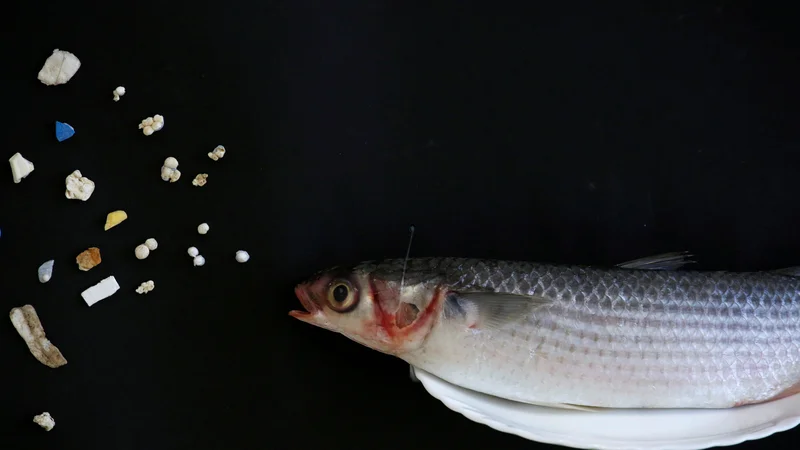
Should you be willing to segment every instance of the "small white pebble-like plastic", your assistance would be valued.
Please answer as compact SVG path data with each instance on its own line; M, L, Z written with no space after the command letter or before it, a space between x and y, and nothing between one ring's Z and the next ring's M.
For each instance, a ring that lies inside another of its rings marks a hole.
M199 254L199 250L195 247L190 247L187 251L188 255L193 258L197 257Z
M118 86L113 92L113 99L115 102L119 101L121 97L125 95L126 91L124 87L122 86Z
M196 255L198 256L194 257L193 262L194 266L203 266L205 263L205 258L201 255Z
M141 244L135 248L135 254L136 258L142 260L148 257L150 252L150 250L146 245L142 244Z
M225 154L226 150L224 146L220 145L219 145L212 151L207 154L209 158L215 161L219 161L218 160L223 158Z
M206 223L201 223L197 228L197 230L199 234L203 235L207 234L210 229L209 225Z
M168 168L171 169L177 169L177 168L179 164L176 158L172 157L167 157L169 158L166 158L163 164L163 166Z
M150 238L145 241L144 245L151 251L155 251L158 247L158 243L154 238Z
M160 131L163 127L163 122L154 122L152 126L153 131Z
M42 413L42 414L34 416L33 421L35 423L43 428L47 431L51 431L55 426L55 422L52 416L47 412Z
M139 294L146 294L155 289L155 284L153 280L148 280L148 281L141 283L139 287L137 287L135 292Z
M236 252L236 261L240 263L244 263L248 261L250 258L250 256L248 252L241 250L240 250Z

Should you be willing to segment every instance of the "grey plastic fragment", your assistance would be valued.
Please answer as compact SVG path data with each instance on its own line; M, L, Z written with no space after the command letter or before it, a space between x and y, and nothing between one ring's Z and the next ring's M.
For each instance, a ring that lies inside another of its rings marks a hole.
M52 277L53 270L54 264L54 260L49 260L41 265L38 269L38 278L41 283L47 283Z

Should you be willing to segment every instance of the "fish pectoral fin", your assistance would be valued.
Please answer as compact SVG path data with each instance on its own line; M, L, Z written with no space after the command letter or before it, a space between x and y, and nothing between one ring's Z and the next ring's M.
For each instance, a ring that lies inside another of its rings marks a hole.
M687 252L670 252L651 256L625 262L617 265L618 268L645 270L675 270L687 264L696 262L690 259L694 256Z
M794 277L800 277L800 266L793 266L795 267L791 267L774 270L773 272L779 274Z
M521 295L506 293L484 292L456 292L449 295L445 303L446 314L464 316L469 328L495 329L523 318L533 309L551 303L551 300L542 297Z

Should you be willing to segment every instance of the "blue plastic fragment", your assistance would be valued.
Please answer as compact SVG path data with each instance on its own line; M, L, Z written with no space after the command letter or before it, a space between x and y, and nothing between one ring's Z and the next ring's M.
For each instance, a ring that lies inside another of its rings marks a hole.
M59 142L61 142L72 137L75 133L74 128L68 124L56 121L56 137Z

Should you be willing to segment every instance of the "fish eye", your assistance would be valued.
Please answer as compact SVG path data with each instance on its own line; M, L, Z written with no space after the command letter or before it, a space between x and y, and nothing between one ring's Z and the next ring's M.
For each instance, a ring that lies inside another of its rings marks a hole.
M354 290L348 282L340 280L331 284L328 291L328 303L333 310L342 313L350 311L356 306L358 299Z

